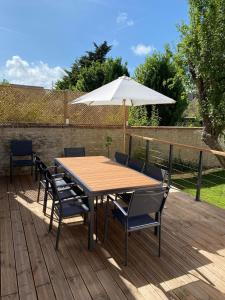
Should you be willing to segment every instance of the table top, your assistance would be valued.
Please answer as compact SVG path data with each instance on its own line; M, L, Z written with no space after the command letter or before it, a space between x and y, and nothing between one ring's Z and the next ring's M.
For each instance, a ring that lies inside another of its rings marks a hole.
M55 162L72 175L85 190L87 192L95 194L114 192L127 191L135 189L156 186L160 184L160 182L132 169L117 163L104 156L86 156L84 157L70 157L56 158Z

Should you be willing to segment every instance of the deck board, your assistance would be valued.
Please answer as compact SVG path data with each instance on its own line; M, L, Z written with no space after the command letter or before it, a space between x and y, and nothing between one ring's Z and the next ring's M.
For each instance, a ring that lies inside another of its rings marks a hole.
M157 258L157 241L151 230L145 230L140 233L132 233L129 239L129 263L127 267L123 267L123 232L119 224L111 218L109 228L109 238L105 244L99 242L93 252L87 250L87 227L76 220L71 224L64 224L59 245L59 251L55 251L55 227L52 233L48 233L49 216L44 217L42 210L42 201L37 204L37 185L30 176L14 177L13 185L9 184L8 178L0 177L0 218L1 300L14 299L68 300L115 299L124 299L141 300L146 299L159 300L174 299L178 300L185 299L201 300L210 299L220 300L225 299L225 211L203 202L196 202L187 195L182 192L177 191L170 194L163 217L162 244L162 258ZM104 221L104 212L101 207L98 211L98 223L100 241L102 241Z

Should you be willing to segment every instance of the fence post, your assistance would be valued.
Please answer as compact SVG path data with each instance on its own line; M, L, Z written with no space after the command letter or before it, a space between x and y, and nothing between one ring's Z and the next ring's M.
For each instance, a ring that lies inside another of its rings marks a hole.
M172 185L171 184L172 167L173 155L173 146L174 145L170 144L169 155L169 159L168 174L168 186Z
M202 177L203 159L203 153L201 150L199 153L199 157L198 172L197 184L196 189L196 195L195 199L196 201L200 201L200 193L201 189Z
M128 158L129 160L131 156L132 144L132 137L130 134L129 139L129 145L128 154Z
M146 149L145 158L145 162L148 163L149 161L149 140L146 140Z
M68 103L69 99L68 90L64 90L63 94L64 96L63 103L64 107L63 109L64 113L63 118L64 116L64 124L69 124L68 108Z

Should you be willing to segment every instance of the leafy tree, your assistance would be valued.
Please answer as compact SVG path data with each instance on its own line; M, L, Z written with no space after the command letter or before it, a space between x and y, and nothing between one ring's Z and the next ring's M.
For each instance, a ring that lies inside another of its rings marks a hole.
M105 62L101 63L99 61L93 62L92 63L88 68L86 67L81 69L75 88L81 91L88 92L93 90L105 84L110 82L115 79L123 75L129 75L126 64L122 65L121 58L111 59L113 58L108 58Z
M182 39L178 47L180 59L187 71L194 86L199 103L203 124L203 128L202 139L210 148L223 151L223 148L219 141L225 130L225 42L225 0L189 0L190 10L189 8L190 24L180 26L180 30ZM225 158L217 156L223 167L225 167Z
M81 91L88 92L105 84L123 75L129 75L126 64L122 64L121 58L111 59L113 58L106 58L106 56L111 49L112 46L109 46L106 41L99 45L94 42L94 51L87 51L86 54L75 60L74 64L72 66L71 70L64 70L68 74L63 77L64 78L56 83L56 88L61 89L76 89Z
M135 79L139 82L175 100L176 100L176 104L166 105L156 105L156 109L151 106L147 106L148 116L150 118L152 114L152 109L158 110L158 115L159 125L174 125L182 119L182 114L187 106L187 98L183 82L179 74L178 66L175 61L172 53L168 46L167 46L163 54L156 52L151 56L147 57L144 64L139 65L135 71Z

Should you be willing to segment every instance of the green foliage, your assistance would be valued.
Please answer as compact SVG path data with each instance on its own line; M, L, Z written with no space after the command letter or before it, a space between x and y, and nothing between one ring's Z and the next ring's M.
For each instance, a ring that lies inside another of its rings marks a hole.
M129 125L134 126L149 126L150 124L147 114L147 110L145 106L133 106L135 107L130 107L129 112L129 121L128 119Z
M78 77L78 79L75 88L80 91L87 92L89 92L105 84L110 82L115 79L125 74L129 76L128 71L126 65L122 65L121 58L111 59L113 58L108 58L105 62L101 63L97 61L98 62L92 62L92 64L88 67L82 68Z
M190 18L190 25L182 24L179 29L181 33L182 40L178 46L179 58L188 74L195 89L200 106L200 110L204 126L203 139L209 146L219 150L223 149L218 142L219 136L223 134L225 127L225 55L225 0L189 0L190 8L189 12Z
M158 109L156 106L157 105L153 105L152 107L150 121L150 125L153 126L159 126L160 122L159 110Z
M129 112L129 117L128 121L130 126L159 126L160 120L158 109L155 105L152 106L151 115L149 119L148 114L146 106L142 106L130 107Z
M110 147L112 143L112 137L110 136L106 136L105 139L105 144L104 144L107 149L108 158L110 155Z
M106 58L106 56L111 49L111 46L108 45L106 41L98 46L95 42L94 44L94 51L87 51L86 54L75 60L74 64L72 66L71 70L64 70L68 74L64 78L56 83L56 89L68 89L77 90L85 92L91 91L123 75L129 75L127 67L127 64L122 64L122 58L111 59L113 58Z
M147 57L144 64L139 65L135 71L135 79L139 82L175 100L176 100L176 104L166 105L157 105L156 107L158 111L158 117L159 125L175 125L180 119L181 121L182 114L187 106L187 97L185 92L185 88L182 80L179 74L179 68L174 59L174 56L168 46L167 46L164 53L160 53L156 52L151 56ZM152 113L152 109L156 109L151 106L147 106L148 117L151 117ZM155 111L153 114L155 119Z

